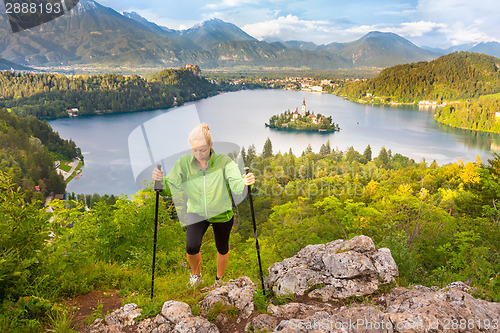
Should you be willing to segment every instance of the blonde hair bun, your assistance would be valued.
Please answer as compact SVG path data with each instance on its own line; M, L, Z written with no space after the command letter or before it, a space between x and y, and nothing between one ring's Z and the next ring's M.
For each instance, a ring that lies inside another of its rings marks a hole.
M212 139L210 131L208 124L204 123L203 123L193 129L190 134L188 139L189 141L190 142L194 140L205 140L210 148L212 147Z

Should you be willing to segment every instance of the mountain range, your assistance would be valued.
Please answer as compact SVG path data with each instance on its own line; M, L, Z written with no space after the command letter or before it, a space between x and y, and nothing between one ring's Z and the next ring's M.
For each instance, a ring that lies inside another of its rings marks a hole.
M188 63L196 64L205 69L222 68L245 68L256 69L279 68L327 69L375 67L382 68L404 63L432 60L447 52L443 50L431 50L418 47L402 37L392 33L372 32L353 42L322 45L302 41L270 42L257 40L235 25L218 19L211 19L186 30L175 30L160 26L147 20L134 12L119 13L92 0L81 0L72 11L48 23L22 32L12 33L6 15L0 15L0 58L25 66L40 67L58 67L75 65L106 68L114 68L122 66L163 68L168 67L181 67ZM471 46L489 54L493 52L500 53L500 43Z

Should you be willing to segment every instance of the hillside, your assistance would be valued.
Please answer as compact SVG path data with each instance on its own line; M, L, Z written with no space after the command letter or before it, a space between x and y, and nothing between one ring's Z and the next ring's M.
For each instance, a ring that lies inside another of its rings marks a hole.
M482 95L493 94L500 92L500 60L494 57L476 53L460 52L446 55L429 62L421 62L395 66L385 69L375 78L358 82L347 82L334 92L354 100L362 99L368 101L373 101L372 95L377 97L378 102L391 101L409 103L415 103L422 100L436 100L440 102L444 100L454 100L472 98L476 98Z
M21 71L30 71L33 69L28 67L20 65L17 64L2 58L0 58L0 71L6 71L10 70Z
M30 73L22 74L7 72L0 73L0 106L11 108L12 112L21 115L33 115L39 118L47 118L68 117L67 109L79 108L78 115L83 115L148 110L158 108L166 108L192 100L208 97L218 93L223 88L209 82L189 69L183 68L178 70L172 69L164 70L146 80L138 76L127 77L122 75L110 74L94 76L86 76L71 77L60 74L34 74Z
M83 156L73 141L61 139L48 124L33 117L20 118L0 108L0 171L8 173L12 176L13 184L22 188L27 194L29 198L33 197L42 200L52 192L59 194L64 193L66 186L62 177L57 174L54 165L54 160L71 160L77 157L83 160Z
M389 67L396 64L409 63L419 61L428 61L437 58L438 54L422 49L405 39L395 34L379 32L374 31L369 33L358 40L348 43L333 43L317 48L320 50L325 50L331 53L337 54L348 60L352 61L352 65L356 67L362 66Z
M360 81L344 81L334 88L327 88L331 92L357 102L379 104L397 104L402 103L413 104L434 105L435 117L437 121L447 125L459 128L500 133L500 126L497 114L500 110L500 59L483 54L466 52L456 52L431 61L399 65L384 69L376 78Z

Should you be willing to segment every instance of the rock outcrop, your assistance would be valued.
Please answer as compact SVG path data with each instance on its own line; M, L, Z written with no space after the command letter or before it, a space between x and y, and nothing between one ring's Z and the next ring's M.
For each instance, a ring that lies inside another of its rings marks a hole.
M399 272L388 248L376 249L371 237L363 236L357 236L348 241L342 240L337 240L327 244L310 245L300 251L293 257L274 264L269 269L269 274L265 281L266 288L281 296L289 294L302 295L308 293L310 297L319 297L325 301L346 298L353 296L363 296L371 294L378 289L380 285L392 282Z
M461 284L454 283L435 292L430 288L418 286L411 290L400 287L395 288L389 293L378 297L376 306L370 305L357 305L335 308L326 304L322 306L308 306L292 303L281 306L269 306L267 312L279 316L283 320L276 326L268 326L264 328L271 332L379 332L383 333L404 332L426 333L443 332L498 332L500 328L500 304L477 299L461 290Z
M399 272L388 248L376 249L371 238L364 236L359 236L347 241L338 240L325 244L307 246L293 257L271 266L265 284L277 295L296 294L302 302L297 301L283 305L269 304L266 314L258 313L254 308L255 284L247 277L241 277L210 290L200 302L201 316L194 316L188 304L175 301L168 301L164 303L161 313L155 317L144 320L137 324L135 320L141 311L135 304L128 304L102 319L97 319L88 331L94 333L134 332L145 333L192 333L239 332L384 332L391 333L429 332L500 332L500 304L477 299L470 295L471 288L462 282L455 282L445 288L416 286L411 289L395 287L391 290L374 293L381 285L393 282ZM213 318L213 309L217 304L238 309L238 317L231 320L220 313L212 323L205 318Z

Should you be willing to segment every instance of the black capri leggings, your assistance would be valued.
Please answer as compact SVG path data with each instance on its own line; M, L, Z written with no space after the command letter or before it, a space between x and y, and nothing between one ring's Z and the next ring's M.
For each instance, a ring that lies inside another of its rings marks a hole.
M233 224L234 218L230 218L232 219L227 222L221 223L211 223L206 220L192 224L187 224L186 241L186 250L189 255L194 255L199 253L201 247L202 239L210 224L211 224L214 232L216 247L219 254L224 255L229 252L229 238L230 234Z

